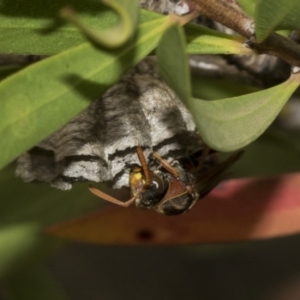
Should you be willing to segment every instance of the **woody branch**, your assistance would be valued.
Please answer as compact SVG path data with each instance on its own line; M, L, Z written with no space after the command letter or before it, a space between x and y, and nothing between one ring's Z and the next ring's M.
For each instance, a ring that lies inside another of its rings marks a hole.
M287 62L293 66L300 66L300 46L290 39L275 33L270 34L263 42L259 43L256 42L254 32L254 20L243 12L238 5L235 0L185 0L186 3L193 9L197 11L201 14L233 30L247 39L246 44L258 54L266 54L275 56Z

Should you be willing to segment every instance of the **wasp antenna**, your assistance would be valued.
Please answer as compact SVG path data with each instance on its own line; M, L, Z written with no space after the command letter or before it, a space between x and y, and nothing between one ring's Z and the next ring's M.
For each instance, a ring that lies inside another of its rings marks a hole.
M156 152L153 152L152 155L156 160L158 160L161 165L171 174L176 178L180 177L179 176L179 175L178 171L174 168L165 160Z
M145 178L145 183L144 185L146 188L150 186L152 181L151 178L150 171L148 165L148 164L144 155L144 153L142 147L138 146L137 147L137 153L140 163L142 167Z
M97 196L102 199L107 201L124 207L128 207L136 200L136 196L135 196L127 201L125 202L123 202L103 192L99 190L95 187L91 185L90 184L89 189L90 191Z

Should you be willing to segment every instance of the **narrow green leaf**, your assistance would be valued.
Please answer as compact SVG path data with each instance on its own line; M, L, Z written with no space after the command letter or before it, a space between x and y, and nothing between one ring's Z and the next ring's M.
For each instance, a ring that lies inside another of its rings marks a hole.
M289 80L277 86L258 92L238 97L212 101L207 101L195 99L190 103L191 111L194 117L200 134L203 140L212 148L219 151L227 152L236 150L241 148L252 142L264 132L278 114L283 106L288 100L291 95L299 85L300 81L300 75L296 74L291 76Z
M235 81L231 80L212 78L193 76L192 79L192 94L194 98L206 100L215 100L239 96L251 93L256 92L260 89L251 85L248 85L240 83L237 84Z
M255 29L256 37L259 42L263 41L270 33L276 30L285 29L300 29L299 17L300 13L300 2L297 0L280 0L276 1L268 0L257 0L257 3L254 17L255 23Z
M143 9L140 9L139 22L141 24L147 22L152 21L156 19L161 18L161 14L147 10Z
M181 100L189 107L189 100L191 97L191 85L190 72L188 64L188 58L186 48L185 37L182 29L179 25L174 25L165 32L157 48L157 56L160 72L167 84L174 90ZM201 91L207 94L209 87L209 83L199 85L199 81L193 80L193 93L197 84L198 93ZM213 88L213 94L216 95L216 93L224 91L230 87L231 95L233 90L228 83L222 86L221 87L219 82L219 89ZM243 87L244 93L248 92L253 92L253 90ZM235 93L239 95L243 94L240 89ZM200 31L204 28L199 27ZM205 40L201 41L205 44Z
M139 8L139 0L102 0L102 2L113 9L118 13L119 17L119 22L114 26L108 29L96 30L91 28L81 21L80 16L72 9L68 7L61 10L61 16L73 23L77 27L85 34L85 36L98 45L110 48L114 48L119 47L125 43L132 36L137 25Z
M0 146L1 150L0 163L0 169L28 149L62 126L89 105L91 101L102 95L111 85L117 81L124 72L137 63L156 47L162 34L170 22L166 16L162 18L140 25L135 40L125 47L112 52L96 49L90 43L85 43L58 55L51 57L33 65L4 80L0 84L0 101L1 105L0 116Z
M246 125L244 124L234 124L232 127L232 122L237 123L235 119L237 116L239 119L242 113L241 103L247 105L244 113L245 117L242 121L245 123L253 121L260 113L260 101L253 101L256 93L250 94L248 104L245 99L248 95L244 95L236 98L223 99L219 101L212 101L196 100L191 97L191 82L188 64L188 58L185 49L185 45L184 36L180 27L174 25L165 32L161 40L157 49L158 62L161 74L166 82L175 92L179 97L187 106L191 112L195 120L196 124L201 136L206 143L214 149L224 151L236 150L227 147L236 147L231 143L239 143L242 137L243 139L249 132L243 132L243 126L240 126L241 131L240 136L234 137L230 140L229 145L225 135L223 136L226 140L222 140L218 137L215 143L215 132L224 130L228 134L234 134L237 125ZM256 131L261 130L262 126L255 129ZM221 115L227 119L223 122ZM237 144L241 147L245 145Z
M186 48L185 44L184 35L183 31L181 27L177 25L173 25L165 32L159 44L156 52L157 54L158 64L160 72L166 82L175 92L182 101L186 103L188 98L189 100L191 94L190 73L188 63L188 59L185 48Z
M187 52L190 54L238 54L242 55L251 54L255 54L251 49L244 47L244 41L245 41L242 37L225 34L205 27L193 24L187 24L185 27L185 31L187 42Z

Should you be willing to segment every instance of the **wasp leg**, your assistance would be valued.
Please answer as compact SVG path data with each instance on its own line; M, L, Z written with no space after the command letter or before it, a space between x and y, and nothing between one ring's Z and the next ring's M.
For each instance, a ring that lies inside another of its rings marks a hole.
M99 190L93 186L89 186L89 190L94 194L99 197L107 201L124 207L128 207L134 203L136 199L136 197L134 197L125 202L123 202L111 196L110 196Z
M210 148L206 145L204 145L204 148L202 152L199 160L198 163L197 167L194 169L197 171L201 170L202 166L203 168L204 163L210 152Z
M150 186L152 181L151 178L150 171L145 157L144 154L142 147L138 146L137 147L137 154L142 167L145 178L145 182L144 187L146 188Z
M153 152L152 155L156 160L158 160L163 167L176 178L180 177L179 176L179 174L177 170L176 170L165 160L156 152Z

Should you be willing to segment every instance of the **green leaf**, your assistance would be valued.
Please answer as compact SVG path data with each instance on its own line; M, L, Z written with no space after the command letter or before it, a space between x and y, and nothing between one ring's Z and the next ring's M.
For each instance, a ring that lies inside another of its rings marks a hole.
M185 31L187 43L187 52L190 54L241 54L239 55L248 54L255 54L251 49L244 47L244 38L237 36L225 34L205 27L193 24L187 24L185 27Z
M109 29L103 30L96 30L87 26L80 18L74 10L69 7L67 7L61 10L61 16L73 23L77 27L85 34L85 36L98 45L110 48L114 48L119 47L125 43L132 36L137 25L139 8L139 0L102 0L102 2L109 6L117 12L119 16L119 22L114 26Z
M276 1L268 0L257 0L257 2L254 19L255 21L255 29L256 37L259 42L263 41L270 33L276 30L287 29L300 29L299 17L300 13L300 2L297 0L280 0Z
M153 21L153 20L161 18L162 15L158 13L154 12L148 10L140 9L139 22L141 24L146 22Z
M98 30L108 29L116 25L118 20L116 13L103 4L99 1L61 0L45 0L41 2L38 0L32 0L29 2L25 0L12 0L10 1L4 1L0 2L0 22L1 34L0 53L29 54L56 54L86 42L85 38L79 30L72 25L58 18L59 10L67 5L71 6L79 12L81 20L91 28ZM158 14L140 9L140 17L138 21L140 24L162 18L162 16Z
M236 81L223 79L192 76L192 94L194 98L206 100L218 100L218 99L234 97L255 92L259 90L258 88L253 86L240 83L237 84Z
M256 0L238 0L239 3L243 10L249 15L253 17L255 12Z
M10 64L6 65L0 66L0 81L13 74L21 70L24 66L16 64Z
M291 76L289 80L277 86L258 92L238 97L212 101L207 101L195 99L190 103L190 108L196 122L200 135L207 145L216 150L226 152L233 151L242 148L256 139L265 131L278 114L291 95L299 85L300 81L300 75L296 74Z
M99 2L72 0L68 2L63 0L44 0L42 5L39 0L26 1L24 0L12 0L0 2L0 22L1 34L0 53L28 54L56 54L84 43L85 39L81 33L73 26L67 24L63 24L57 20L57 16L59 9L68 4L78 11L83 23L96 30L101 30L109 28L115 25L117 21L116 15L112 10L108 10L104 5ZM251 50L243 46L244 40L239 37L224 34L204 27L188 23L185 27L185 33L187 37L188 53L193 54L254 54ZM160 19L162 15L148 11L140 10L140 16L139 20L140 24ZM153 23L154 29L155 31L155 23Z
M161 74L166 82L187 106L191 112L195 120L198 129L203 140L212 148L216 150L227 151L235 150L236 148L240 148L246 144L236 146L234 143L240 143L242 138L250 134L253 136L253 132L248 133L242 125L248 122L253 122L261 112L260 110L262 94L257 102L253 100L259 93L265 93L269 96L270 92L264 91L241 96L235 98L223 99L219 101L208 101L193 99L191 96L191 82L188 63L188 58L185 51L185 42L181 27L174 25L165 32L161 40L157 49L157 54L159 66ZM234 135L239 125L240 128L239 136L233 136L229 143L225 138L229 135ZM262 129L262 125L257 122L256 132ZM246 115L242 120L243 124L239 124L241 115ZM218 131L222 133L223 140L217 135ZM262 117L266 117L268 123L267 115L262 114ZM224 129L227 136L223 134ZM247 104L247 97L250 99ZM273 112L274 119L276 112ZM295 89L298 84L294 84ZM222 120L225 116L225 122ZM248 143L253 140L247 140ZM242 109L246 110L243 113ZM256 128L252 126L249 128ZM244 105L247 105L245 109Z
M115 25L117 20L117 16L113 10L109 9L99 1L63 0L43 0L43 2L36 0L32 0L29 2L25 0L13 0L9 1L0 1L0 22L1 34L0 53L28 54L55 54L78 45L86 41L83 35L72 25L62 21L58 16L59 10L67 5L71 6L81 13L81 17L89 26L99 30L109 28Z
M188 64L188 57L186 53L185 46L184 34L182 28L177 25L173 25L165 32L159 44L156 52L157 54L158 64L160 72L166 82L175 92L182 101L185 102L190 98L191 92L190 76L190 72Z
M166 82L175 92L182 101L189 105L188 101L191 97L191 84L190 73L186 48L185 37L182 28L177 25L172 25L164 34L159 44L156 52L157 54L158 63L160 72ZM253 89L242 85L238 85L233 89L231 83L223 83L219 80L213 82L214 87L210 88L213 84L207 78L200 79L193 78L193 94L207 95L211 95L207 97L215 97L224 98L223 95L227 95L234 96L252 92L255 90ZM200 32L203 28L199 27ZM218 88L214 85L217 84ZM231 91L225 91L229 89Z
M137 63L156 47L162 34L170 23L167 16L162 18L140 25L135 40L112 53L94 48L91 44L86 43L35 64L2 81L0 87L1 108L0 113L0 146L1 150L0 163L0 169L10 162L23 152L36 144L61 127L89 105L92 101L102 95L111 85L117 81L124 72Z

